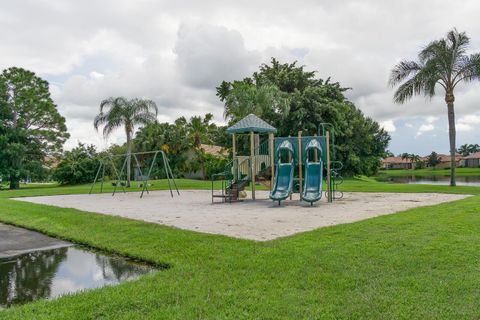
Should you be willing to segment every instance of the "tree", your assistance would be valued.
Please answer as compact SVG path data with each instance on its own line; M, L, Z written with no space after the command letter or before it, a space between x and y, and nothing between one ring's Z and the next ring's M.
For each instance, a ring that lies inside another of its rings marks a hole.
M65 119L59 113L50 95L48 82L38 77L33 72L20 68L12 67L3 71L0 78L0 174L8 179L11 189L19 188L19 182L21 178L31 174L38 170L42 170L46 156L56 156L61 152L63 144L69 136L65 123Z
M189 122L186 124L188 140L189 140L195 155L193 162L199 164L202 172L203 179L207 179L207 174L205 164L206 160L206 156L205 151L201 148L202 143L211 144L212 138L212 132L216 130L216 125L210 121L213 119L213 114L207 113L203 119L201 116L197 116L191 117Z
M61 160L55 169L52 177L61 184L76 184L92 182L99 166L99 160L96 148L92 145L87 145L80 143L70 151L65 152Z
M463 156L468 156L470 153L470 149L468 144L464 144L460 146L457 150L457 152L461 154Z
M389 82L391 86L398 86L394 94L394 102L403 104L414 96L422 94L427 97L431 98L435 95L437 87L442 87L445 93L445 100L447 107L449 130L450 154L451 163L450 182L451 187L456 185L456 137L454 103L455 99L454 90L459 83L472 81L480 78L480 53L467 55L466 51L470 42L469 38L465 32L459 32L454 28L442 39L433 41L426 46L418 55L418 61L403 61L396 65L391 72Z
M400 156L402 160L406 160L410 161L411 165L411 169L415 169L415 167L421 160L420 156L415 154L406 153L402 153Z
M480 152L480 145L476 144L464 144L460 146L457 151L459 153L463 156L468 156L468 155L473 153Z
M410 160L412 163L412 169L414 169L418 167L419 163L421 163L421 159L420 156L415 154L411 154L410 156Z
M429 167L433 167L435 169L437 165L441 163L441 161L437 153L433 151L432 152L427 158L427 164Z
M231 86L225 99L225 108L224 115L226 119L230 119L230 122L235 122L252 113L257 115L274 123L288 114L288 95L282 92L274 85L270 84L266 84L259 86L250 83L240 82L234 82ZM223 82L217 90L224 90L225 82ZM218 95L224 95L220 91Z
M387 157L394 157L394 155L390 150L386 150L385 153L384 157L386 158Z
M187 166L187 153L190 148L189 142L186 138L187 134L186 127L186 121L184 117L180 120L176 120L174 124L164 123L151 123L139 129L134 140L134 145L135 151L147 151L162 150L166 152L172 171L176 176L180 176L188 171Z
M152 100L140 99L136 99L128 100L122 97L111 97L102 101L100 105L100 113L94 118L94 127L97 131L100 126L104 126L103 133L104 137L108 137L113 131L123 126L125 130L127 142L127 187L130 187L131 175L131 160L132 144L131 142L136 125L145 125L157 121L158 109L156 105Z
M331 123L335 129L335 160L343 162L342 173L346 175L364 174L371 175L376 173L380 165L380 160L384 155L390 138L387 132L381 128L377 122L367 117L352 103L345 98L344 93L349 88L343 88L339 83L314 77L317 72L305 71L303 66L297 66L296 62L283 64L273 58L269 64L262 64L259 71L241 81L223 82L217 88L217 95L225 105L225 114L230 123L249 113L255 114L278 129L278 136L295 136L300 129L306 135L319 134L319 124L323 122ZM271 94L265 95L271 99L260 100L256 98L262 90L268 89ZM239 110L238 114L230 110Z

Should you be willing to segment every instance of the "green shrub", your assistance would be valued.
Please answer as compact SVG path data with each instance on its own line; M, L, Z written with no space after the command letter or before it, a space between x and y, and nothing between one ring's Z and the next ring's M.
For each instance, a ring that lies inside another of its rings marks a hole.
M55 180L62 184L78 184L92 182L94 178L99 165L98 155L94 146L92 145L88 146L80 143L78 146L70 151L66 151L58 165L55 169L53 175L54 180Z

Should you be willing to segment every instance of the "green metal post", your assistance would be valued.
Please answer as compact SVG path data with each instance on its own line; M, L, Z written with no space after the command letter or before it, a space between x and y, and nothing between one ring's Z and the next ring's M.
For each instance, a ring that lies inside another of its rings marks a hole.
M148 173L148 174L144 180L144 183L140 198L142 198L147 185L148 181L149 178L154 164L157 157L158 152L157 151L154 155L154 157L150 165L150 167Z
M105 165L102 161L103 165L102 172L102 177L100 189L100 193L103 193L103 187L105 175Z
M134 152L133 154L132 154L136 163L137 168L140 173L142 177L142 182L144 178L143 177L143 172L140 167L139 162ZM146 188L147 194L149 194L149 192L148 188Z
M128 157L125 157L125 160L122 166L120 173L117 177L117 182L114 188L112 195L113 196L115 195L118 184L118 183L122 184L119 181L121 177L123 174L124 170L126 166ZM122 186L125 194L125 189L123 185ZM114 165L113 161L112 159L112 164Z
M170 178L168 173L168 169L166 159L165 153L162 150L161 154L162 152L162 157L166 174L167 175L167 179L171 195L172 199L173 198L173 194L171 186Z
M101 160L100 165L97 171L96 175L94 179L94 181L90 189L89 194L91 194L94 186L95 186L97 179L99 175L101 169L103 165L103 163Z
M171 178L178 195L180 195L178 188L176 184L175 179L173 175L173 173L169 164L168 158L166 158L166 162L168 167L168 169L170 173Z

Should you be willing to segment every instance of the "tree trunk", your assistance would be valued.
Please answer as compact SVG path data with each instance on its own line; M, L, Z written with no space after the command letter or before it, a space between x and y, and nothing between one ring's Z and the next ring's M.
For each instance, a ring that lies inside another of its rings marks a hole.
M131 133L129 129L127 129L127 171L126 175L127 175L126 187L130 187L131 185L131 154L132 150L131 143Z
M445 100L447 104L448 113L449 135L451 164L450 165L450 186L456 186L456 131L455 124L454 101L454 96L452 92L446 94Z
M16 177L11 177L10 180L9 188L12 189L18 189L20 188L19 179Z

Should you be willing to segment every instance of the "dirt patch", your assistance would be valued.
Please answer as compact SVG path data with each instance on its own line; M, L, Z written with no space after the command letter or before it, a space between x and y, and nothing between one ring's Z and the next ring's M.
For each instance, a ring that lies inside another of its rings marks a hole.
M190 190L192 191L181 191L181 195L171 198L169 191L154 191L140 199L138 193L117 194L113 197L109 194L48 196L24 198L17 198L17 200L69 208L74 208L86 211L119 216L196 231L218 234L247 239L264 241L322 227L351 222L393 213L416 207L431 205L462 199L469 196L461 195L417 193L345 193L344 199L328 204L324 198L312 208L309 204L299 202L296 194L292 201L284 201L281 206L269 200L267 192L259 192L257 198L264 199L255 201L248 200L238 203L211 204L211 191Z

